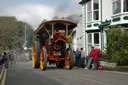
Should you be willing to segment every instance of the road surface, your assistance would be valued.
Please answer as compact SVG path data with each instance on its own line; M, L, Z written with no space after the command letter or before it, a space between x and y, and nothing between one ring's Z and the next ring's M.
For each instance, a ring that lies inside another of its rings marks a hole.
M59 69L54 66L48 66L48 69L46 71L42 71L39 69L33 69L31 63L32 62L21 62L23 63L18 63L18 64L12 67L9 67L6 71L5 85L128 85L128 73L113 72L107 71L99 71L87 70L80 68L76 68L76 67L71 70L63 69Z

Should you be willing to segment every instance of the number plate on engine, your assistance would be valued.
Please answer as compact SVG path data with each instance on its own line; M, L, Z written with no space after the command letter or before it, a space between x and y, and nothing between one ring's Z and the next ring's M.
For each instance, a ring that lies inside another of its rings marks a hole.
M54 55L61 55L61 52L55 52Z

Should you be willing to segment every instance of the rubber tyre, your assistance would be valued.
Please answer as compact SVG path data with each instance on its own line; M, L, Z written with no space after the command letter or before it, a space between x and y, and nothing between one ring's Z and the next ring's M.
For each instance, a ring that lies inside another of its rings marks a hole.
M40 67L42 71L45 70L46 70L47 66L47 52L46 48L42 48L40 52Z
M65 65L67 69L71 70L74 65L74 60L73 62L74 54L73 52L71 48L70 50L69 48L68 55L67 52L65 58L67 58L67 57L71 59L69 60L65 59Z
M34 41L33 45L33 49L31 49L36 51L33 53L33 52L32 50L33 55L32 56L32 61L34 62L33 65L34 68L39 68L40 66L40 45L39 41ZM33 59L34 57L36 59L34 60Z

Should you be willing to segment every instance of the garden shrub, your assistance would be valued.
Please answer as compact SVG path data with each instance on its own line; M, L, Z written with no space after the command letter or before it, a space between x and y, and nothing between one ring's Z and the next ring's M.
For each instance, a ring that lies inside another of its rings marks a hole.
M106 51L107 52L103 53L103 58L108 61L116 62L118 66L119 65L128 65L128 31L123 28L120 26L112 26L111 28L107 33L107 37L108 41Z

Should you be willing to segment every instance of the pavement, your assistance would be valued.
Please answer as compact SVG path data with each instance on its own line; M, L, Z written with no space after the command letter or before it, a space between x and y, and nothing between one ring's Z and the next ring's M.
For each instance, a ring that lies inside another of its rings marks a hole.
M57 68L53 65L48 67L46 71L42 71L39 69L34 69L32 66L31 62L23 62L19 63L14 66L8 68L7 70L7 74L5 78L5 84L2 85L127 85L128 79L128 73L124 72L108 71L102 71L86 70L81 68L77 68L75 67L71 70L67 70L66 68L62 69L59 69Z

